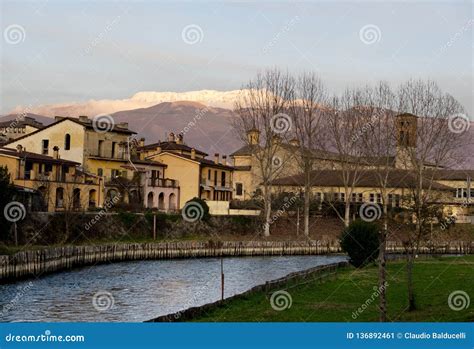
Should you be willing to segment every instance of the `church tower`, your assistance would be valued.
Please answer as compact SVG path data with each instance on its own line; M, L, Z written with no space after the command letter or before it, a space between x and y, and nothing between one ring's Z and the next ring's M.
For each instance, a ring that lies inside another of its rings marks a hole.
M409 113L401 114L396 116L396 127L397 137L396 152L395 167L398 168L407 169L412 168L412 156L416 153L417 133L417 116Z

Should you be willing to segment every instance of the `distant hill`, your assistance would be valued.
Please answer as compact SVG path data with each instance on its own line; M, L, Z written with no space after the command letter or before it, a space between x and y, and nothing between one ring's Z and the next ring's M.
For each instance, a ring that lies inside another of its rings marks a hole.
M212 156L214 153L229 154L241 146L241 144L231 126L231 121L233 116L232 111L222 108L218 108L208 107L200 103L194 102L182 101L180 102L166 102L147 108L118 112L110 115L118 122L128 122L130 129L138 132L138 136L145 137L147 144L166 140L166 135L172 132L177 133L184 132L184 142L190 146L206 151Z
M228 155L242 146L241 142L232 127L233 114L231 110L217 107L210 107L198 102L188 101L178 101L176 102L166 102L145 108L117 112L110 115L118 122L128 122L130 129L138 132L137 137L145 137L147 144L153 143L159 140L166 140L166 135L172 132L176 133L184 132L184 142L190 146L197 148L206 152L212 157L214 153L224 154ZM464 168L474 169L474 122L472 122L466 136L466 145L461 151L461 156L466 159L465 163L459 164ZM52 123L55 119L35 114L27 114L46 125ZM14 120L18 115L11 114L0 118L0 121ZM74 116L78 115L62 114Z
M60 115L76 117L80 115L87 115L91 117L100 114L109 114L120 111L132 110L140 108L147 108L165 102L187 101L196 102L212 107L233 109L235 102L240 94L240 90L225 91L207 90L199 90L201 91L177 92L163 92L147 91L135 93L131 98L119 99L113 99L91 100L83 102L73 102L52 104L29 107L29 111L40 115L51 116ZM21 113L24 107L18 106L11 113Z

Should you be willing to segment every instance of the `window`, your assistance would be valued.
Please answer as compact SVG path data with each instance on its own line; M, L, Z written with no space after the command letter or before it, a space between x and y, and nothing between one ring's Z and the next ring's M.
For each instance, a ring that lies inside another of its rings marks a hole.
M211 180L211 170L208 170L208 180Z
M375 202L375 195L374 193L370 193L369 196L369 201L371 202Z
M66 134L65 137L64 150L70 150L70 148L71 136L68 134Z
M357 200L357 193L352 193L351 198L351 202L356 202Z
M339 193L339 197L340 201L341 201L345 202L345 193Z
M217 171L214 171L214 185L217 185L217 181L218 173Z
M226 186L226 173L223 171L221 174L221 186L224 187Z
M359 202L363 202L363 195L364 194L360 193L358 195L358 200Z
M380 193L378 193L377 196L377 203L382 203L382 198Z
M115 169L112 169L111 172L111 179L113 179L119 177L120 177L120 171Z
M42 153L43 155L47 155L49 150L49 141L48 139L44 139L43 141L42 139Z
M103 176L103 169L102 168L98 168L97 171L98 176Z
M99 140L98 143L98 156L101 157L103 153L103 145L104 141L103 140Z
M243 184L241 183L236 183L236 195L239 196L243 195Z
M116 152L116 142L112 142L112 146L111 155L112 158L115 158Z
M317 192L316 194L315 192L315 197L316 201L321 202L322 198L322 194L321 192Z

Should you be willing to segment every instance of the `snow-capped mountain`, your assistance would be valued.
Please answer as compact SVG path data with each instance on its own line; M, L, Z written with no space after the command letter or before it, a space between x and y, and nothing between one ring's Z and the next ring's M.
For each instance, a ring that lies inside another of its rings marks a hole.
M123 99L113 99L91 100L84 102L76 102L52 104L29 107L28 112L52 117L56 115L69 116L76 117L80 115L94 116L100 114L109 114L120 111L125 111L150 107L165 102L187 101L200 103L210 107L215 107L229 109L233 109L236 100L241 92L240 90L227 91L205 90L200 91L178 92L158 92L150 91L138 92L129 98ZM17 106L10 114L20 113L26 109L22 106Z

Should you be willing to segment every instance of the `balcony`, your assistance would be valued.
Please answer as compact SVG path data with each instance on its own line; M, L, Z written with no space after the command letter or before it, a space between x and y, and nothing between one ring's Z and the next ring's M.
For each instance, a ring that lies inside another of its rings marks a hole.
M179 187L179 183L177 180L164 178L148 178L147 181L147 185L151 187L158 187L175 188Z

